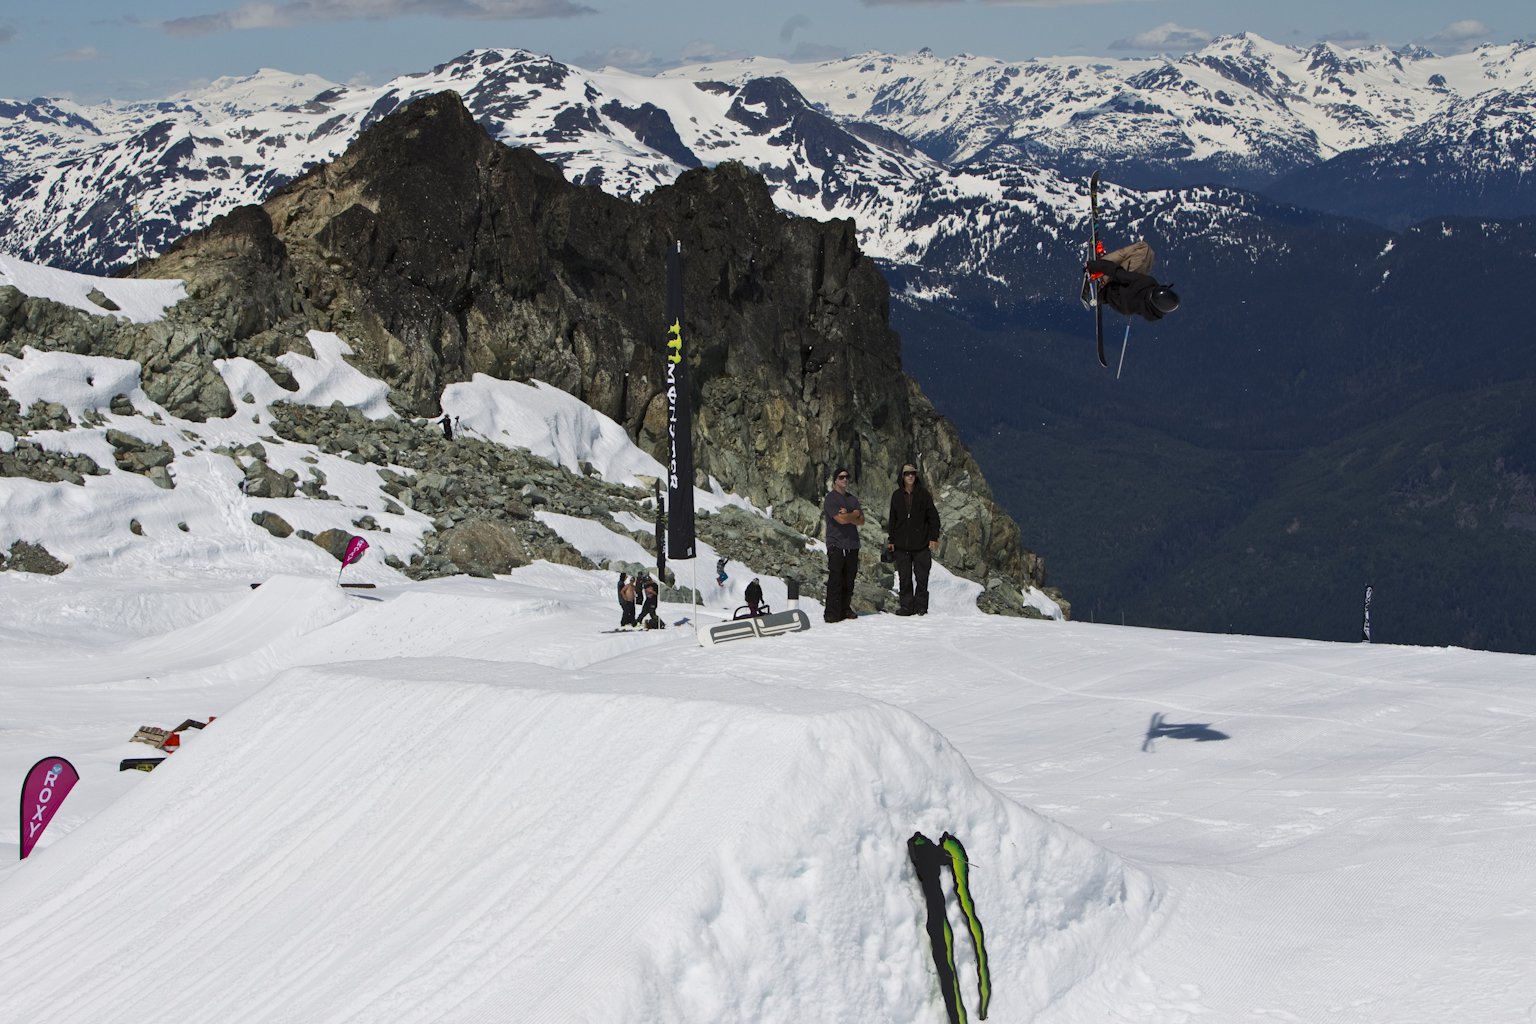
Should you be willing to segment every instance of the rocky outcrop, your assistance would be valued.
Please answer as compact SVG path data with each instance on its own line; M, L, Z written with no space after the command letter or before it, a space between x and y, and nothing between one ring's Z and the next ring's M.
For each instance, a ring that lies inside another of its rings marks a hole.
M685 256L684 337L694 381L696 483L715 478L799 531L819 534L819 506L834 466L852 467L856 490L880 519L903 460L920 464L946 518L942 562L979 583L1002 577L1007 593L1042 580L1040 561L1021 546L1018 528L996 507L982 474L954 431L902 369L899 339L888 325L888 289L876 265L859 251L853 223L789 218L775 210L763 179L737 164L692 171L636 204L566 182L557 169L529 151L508 149L485 136L454 93L417 99L365 131L340 159L313 169L256 207L237 209L131 273L184 280L189 296L157 324L133 325L32 299L1 303L0 344L8 351L52 335L64 349L120 355L144 364L144 390L174 414L194 419L226 414L233 407L212 360L234 354L256 360L284 386L296 386L276 358L287 351L307 352L306 331L333 330L351 344L358 368L389 383L395 408L435 416L444 386L481 372L505 379L538 379L561 388L622 423L638 444L660 457L666 444L663 351L664 251L679 240ZM443 519L423 554L423 572L470 561L492 573L530 557L580 558L547 538L529 512L538 491L489 494L493 522L518 524L515 530L466 523L484 516L453 511L463 482L427 471L391 490L396 500ZM387 422L360 424L347 457L402 465ZM273 472L259 459L242 460L248 494L279 496L300 483ZM879 526L869 526L868 544L880 544Z
M114 448L114 461L118 469L144 476L156 485L164 489L174 489L174 481L168 468L174 459L174 452L168 444L162 443L154 445L118 429L107 429L105 436L106 441Z
M46 575L58 575L67 569L68 565L55 557L40 544L18 540L13 542L8 553L0 552L0 571L25 572Z

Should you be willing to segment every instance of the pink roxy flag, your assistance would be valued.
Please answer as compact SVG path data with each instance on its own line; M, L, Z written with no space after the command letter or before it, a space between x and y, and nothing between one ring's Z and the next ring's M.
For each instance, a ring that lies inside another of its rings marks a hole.
M366 540L359 536L353 536L350 540L342 564L343 568L359 560L369 546Z
M27 774L22 789L20 813L20 858L25 859L33 849L63 800L79 779L79 773L68 760L60 757L47 757L36 763Z

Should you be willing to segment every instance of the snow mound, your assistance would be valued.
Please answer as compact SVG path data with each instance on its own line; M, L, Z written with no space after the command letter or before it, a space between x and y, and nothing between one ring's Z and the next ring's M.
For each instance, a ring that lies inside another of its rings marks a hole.
M292 669L199 734L125 798L17 868L0 895L0 988L10 993L4 1019L99 1023L141 1021L146 1004L161 1018L242 1021L940 1020L942 1011L905 843L912 831L959 834L972 857L972 887L986 932L997 1019L1027 1019L1142 934L1155 902L1147 879L1090 842L1006 799L982 782L942 736L908 712L854 695L801 691L721 680L584 676L527 665L451 659L397 660ZM958 944L969 1000L975 1000L975 973Z
M0 254L0 286L10 285L29 296L49 299L95 315L113 315L138 323L162 320L166 309L187 297L184 284L181 280L136 280L101 277L64 271ZM106 297L117 310L99 304L89 296L94 291Z
M500 380L477 372L470 382L448 385L440 401L446 413L453 416L461 429L485 439L528 450L580 476L583 462L590 465L605 481L630 485L647 485L652 479L666 479L665 467L635 446L621 425L563 391L537 380L527 383Z

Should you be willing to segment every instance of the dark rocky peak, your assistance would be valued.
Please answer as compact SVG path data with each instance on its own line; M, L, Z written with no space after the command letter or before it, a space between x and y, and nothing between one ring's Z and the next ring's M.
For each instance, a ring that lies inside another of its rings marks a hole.
M779 77L750 79L741 86L727 115L730 119L746 126L758 134L766 134L789 125L794 118L813 109L796 87L786 79Z
M1307 69L1324 78L1332 78L1345 73L1359 73L1366 70L1365 62L1355 57L1348 57L1339 51L1332 43L1324 41L1316 44L1304 53L1308 60Z
M836 122L810 105L796 87L784 78L773 77L747 81L740 89L727 117L745 126L756 134L766 136L771 145L799 151L812 165L825 169L833 168L842 159L866 159L870 154L869 146Z
M99 136L102 132L93 122L75 113L64 110L47 99L37 98L28 103L21 103L0 99L0 120L25 120L41 126L62 127L86 131Z
M685 256L685 342L693 370L697 476L781 510L785 522L810 532L833 465L860 465L868 499L878 505L901 460L922 456L935 492L948 494L946 565L977 579L1039 580L1039 562L1021 547L1017 526L993 504L982 475L955 432L902 370L899 339L889 326L887 282L858 247L853 223L789 218L777 210L762 178L736 163L693 170L635 203L574 185L532 151L508 148L490 139L453 92L413 100L365 130L338 160L314 168L265 202L221 218L136 274L185 279L192 300L177 314L219 325L223 349L275 367L274 356L303 346L308 329L334 330L352 346L356 365L390 384L395 409L433 415L444 386L482 372L503 379L539 379L568 392L623 424L637 443L659 456L665 448L664 251L679 239Z
M1264 58L1245 53L1240 56L1231 56L1211 54L1196 55L1189 58L1217 73L1235 84L1273 101L1283 107L1287 101L1285 90L1281 88L1273 73L1273 66Z
M666 111L647 101L638 107L629 107L616 100L611 100L600 108L602 115L629 130L641 143L673 160L685 168L701 167L703 162L684 143Z
M433 68L432 75L441 77L445 76L460 81L495 81L505 83L521 83L561 89L573 73L569 67L546 55L540 55L521 49L476 49Z

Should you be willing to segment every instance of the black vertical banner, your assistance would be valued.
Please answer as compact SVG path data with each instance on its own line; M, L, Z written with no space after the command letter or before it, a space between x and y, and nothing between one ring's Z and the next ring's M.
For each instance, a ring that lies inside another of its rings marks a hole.
M667 555L671 560L695 558L695 534L693 488L694 471L691 432L691 393L683 340L683 306L682 261L679 242L668 248L666 265L667 277L666 308L667 333L666 346L666 390L668 410L669 456L668 466L670 499L667 520Z
M1362 642L1371 643L1371 633L1370 612L1373 593L1373 588L1370 584L1365 587L1364 600L1364 617L1362 631Z

